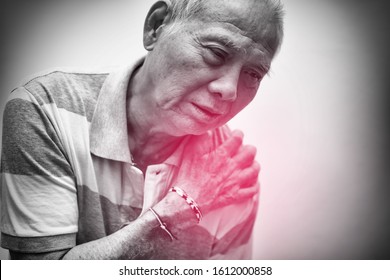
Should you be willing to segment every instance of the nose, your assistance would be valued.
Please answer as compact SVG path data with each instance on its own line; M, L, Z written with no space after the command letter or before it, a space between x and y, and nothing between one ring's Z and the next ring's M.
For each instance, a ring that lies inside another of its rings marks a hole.
M219 95L222 100L229 101L235 101L237 97L237 91L239 80L240 73L241 71L237 69L232 68L221 71L220 75L209 83L208 88L210 92Z

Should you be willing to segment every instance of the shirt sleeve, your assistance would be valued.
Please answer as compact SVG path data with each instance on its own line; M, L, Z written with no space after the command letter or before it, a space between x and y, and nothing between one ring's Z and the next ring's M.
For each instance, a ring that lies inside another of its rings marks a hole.
M214 216L214 220L218 216L218 221L217 226L214 232L215 237L210 259L252 259L253 235L253 230L256 219L258 208L258 194L252 198L242 202L227 206L217 213L213 213L210 217ZM205 224L211 229L212 220L205 216Z
M61 137L54 128L53 119L48 117L47 111L52 109L53 104L43 103L24 88L17 88L10 96L4 109L1 166L1 242L2 247L18 252L31 253L40 253L66 249L75 246L78 216L77 197L77 190L71 166L64 151Z

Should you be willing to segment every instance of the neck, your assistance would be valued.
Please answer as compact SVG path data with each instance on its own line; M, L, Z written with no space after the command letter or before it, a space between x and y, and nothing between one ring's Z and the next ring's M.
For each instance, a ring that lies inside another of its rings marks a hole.
M145 171L147 165L162 163L174 152L184 137L177 137L166 134L162 129L161 120L158 116L154 114L153 100L148 100L148 93L150 90L149 86L150 84L142 78L144 73L142 67L136 70L132 77L128 88L127 111L129 147L135 162L138 167Z
M129 147L133 157L134 161L141 169L145 169L148 165L161 163L165 161L177 148L181 142L182 138L174 137L160 133L154 133L151 131L146 131L142 130L134 129L134 126L128 126L129 140Z

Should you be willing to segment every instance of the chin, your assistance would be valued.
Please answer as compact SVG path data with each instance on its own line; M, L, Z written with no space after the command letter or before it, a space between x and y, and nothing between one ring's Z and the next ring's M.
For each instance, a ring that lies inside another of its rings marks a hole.
M176 122L171 128L171 134L172 136L181 137L189 135L201 135L208 132L209 131L221 126L225 124L220 122L222 121L216 121L213 123L203 123L195 121L191 119L185 119L184 118Z

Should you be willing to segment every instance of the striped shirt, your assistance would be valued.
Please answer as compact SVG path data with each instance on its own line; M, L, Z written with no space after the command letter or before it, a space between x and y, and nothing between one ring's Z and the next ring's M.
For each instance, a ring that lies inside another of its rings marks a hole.
M126 98L128 82L132 73L144 60L140 60L131 66L112 73L80 73L57 71L36 77L13 91L9 97L4 111L3 142L1 161L1 246L15 252L40 253L68 249L83 243L102 238L115 232L126 222L135 220L147 209L160 201L172 186L172 182L179 171L185 145L190 136L182 142L180 146L164 163L148 166L145 174L133 165L128 144L126 109ZM177 245L161 247L150 259L251 259L251 236L257 210L258 196L248 201L228 206L205 215L201 223L179 233ZM215 135L228 133L227 126L208 133L212 139Z

